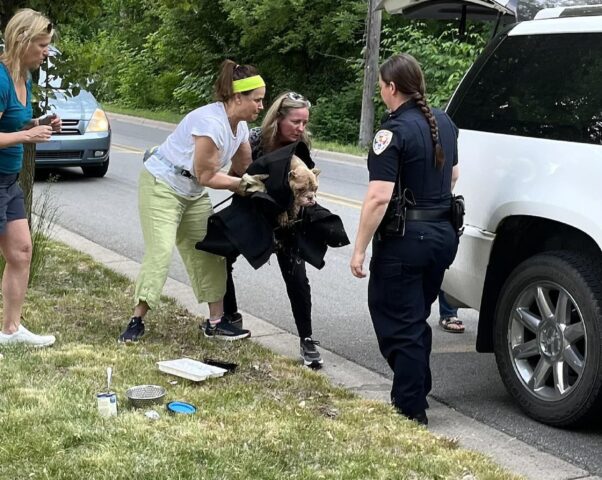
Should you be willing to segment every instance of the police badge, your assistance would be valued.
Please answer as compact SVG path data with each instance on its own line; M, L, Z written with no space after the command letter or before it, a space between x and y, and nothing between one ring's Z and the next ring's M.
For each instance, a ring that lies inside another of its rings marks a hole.
M390 130L379 130L376 134L373 141L373 150L376 155L380 155L387 148L391 142L393 134Z

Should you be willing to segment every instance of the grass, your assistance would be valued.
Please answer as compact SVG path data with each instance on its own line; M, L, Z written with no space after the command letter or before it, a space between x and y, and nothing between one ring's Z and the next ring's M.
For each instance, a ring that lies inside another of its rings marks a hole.
M173 123L177 123L183 118L184 114L163 110L159 110L155 111L147 109L131 108L111 103L104 103L103 107L109 112L134 116L143 118L168 122ZM312 139L312 147L321 150L332 151L366 157L368 152L368 148L361 148L356 145L342 144L334 142L324 141L317 139Z
M227 344L209 340L199 335L199 320L167 298L159 309L149 315L147 326L151 327L142 343L127 348L114 340L131 312L133 287L130 281L61 244L49 243L48 262L36 285L29 292L23 322L34 331L52 332L59 338L54 348L39 350L16 347L3 349L4 357L0 362L0 480L37 479L130 479L456 479L509 480L515 478L478 454L460 449L453 440L435 437L423 428L402 418L387 404L360 399L344 389L332 386L324 377L249 341ZM241 364L234 374L196 384L179 378L176 386L168 383L176 378L158 372L154 362L183 356L201 359L208 356ZM199 408L195 416L169 416L162 407L155 407L162 417L155 421L145 418L144 411L131 408L124 399L126 388L147 382L167 387L169 400L185 400ZM102 418L97 414L95 394L103 390L106 366L114 367L113 386L119 398L118 417Z
M322 141L318 139L312 141L312 148L321 150L330 151L354 155L363 157L367 159L368 152L368 148L362 148L356 145L344 144L334 142L326 141Z
M177 124L185 116L182 113L164 110L155 110L136 108L125 107L118 104L108 103L103 103L103 108L108 112L129 115L149 119L167 122Z

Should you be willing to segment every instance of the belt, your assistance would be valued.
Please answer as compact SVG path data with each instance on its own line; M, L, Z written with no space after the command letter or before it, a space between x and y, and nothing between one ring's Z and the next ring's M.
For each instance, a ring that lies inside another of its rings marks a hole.
M194 179L195 178L190 171L177 166L173 164L168 160L164 157L158 153L156 147L152 147L154 148L145 152L145 160L151 156L156 158L167 166L172 168L176 173L190 179ZM148 157L147 155L148 152Z
M407 221L436 221L451 220L451 215L449 206L448 208L428 209L407 209L405 219Z

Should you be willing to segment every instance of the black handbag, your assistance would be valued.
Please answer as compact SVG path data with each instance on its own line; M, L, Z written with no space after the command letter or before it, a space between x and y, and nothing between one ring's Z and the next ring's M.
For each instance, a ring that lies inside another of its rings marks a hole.
M465 201L463 195L452 195L451 206L451 221L452 225L458 236L462 236L464 229Z

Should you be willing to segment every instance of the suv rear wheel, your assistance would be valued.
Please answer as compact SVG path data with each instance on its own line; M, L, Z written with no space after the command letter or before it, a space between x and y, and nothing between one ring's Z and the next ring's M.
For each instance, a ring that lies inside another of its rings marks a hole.
M595 414L596 406L602 402L602 268L595 258L571 252L560 251L535 255L517 266L504 284L497 306L495 321L495 352L498 368L507 389L530 416L542 422L557 426L568 426L582 424Z

